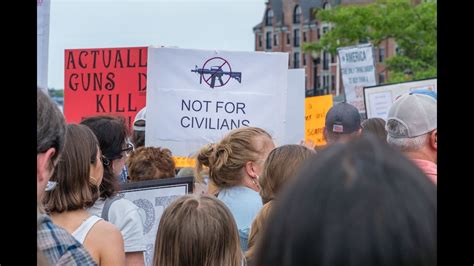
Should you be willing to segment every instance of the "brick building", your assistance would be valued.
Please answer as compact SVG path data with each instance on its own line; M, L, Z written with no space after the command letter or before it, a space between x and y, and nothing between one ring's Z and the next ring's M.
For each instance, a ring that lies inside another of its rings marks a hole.
M305 68L305 73L306 95L309 96L330 94L337 96L343 93L342 79L338 70L338 59L336 55L332 56L328 52L322 51L319 53L303 53L302 48L302 44L306 42L317 42L325 33L331 29L332 25L316 20L314 16L314 11L318 9L329 9L338 5L366 4L372 2L372 0L270 0L265 3L266 7L263 17L262 22L255 26L253 29L255 36L255 51L261 51L284 52L289 52L289 68ZM383 42L375 48L374 55L376 63L376 79L379 84L384 82L388 78L388 74L383 64L385 59L395 54L396 50L396 46L393 40L383 41Z

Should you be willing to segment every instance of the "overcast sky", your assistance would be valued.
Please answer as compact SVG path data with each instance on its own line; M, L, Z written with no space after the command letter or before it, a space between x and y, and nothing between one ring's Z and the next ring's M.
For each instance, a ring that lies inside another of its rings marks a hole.
M50 18L48 87L59 89L64 88L64 50L78 48L103 48L156 45L174 46L185 48L216 50L247 51L254 51L254 36L252 28L262 20L265 8L265 0L115 0L83 0L79 1L61 0L51 0Z

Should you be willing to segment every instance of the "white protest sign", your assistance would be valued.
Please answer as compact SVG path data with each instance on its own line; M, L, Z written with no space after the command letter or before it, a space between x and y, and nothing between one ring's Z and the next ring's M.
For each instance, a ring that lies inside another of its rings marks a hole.
M346 101L358 108L360 113L364 113L365 111L363 92L363 87L376 85L375 71L373 55L373 48L371 44L364 44L362 45L340 48L338 50L341 73L345 92Z
M437 92L437 78L421 80L400 83L380 85L376 86L364 87L364 92L365 106L367 113L367 118L377 117L382 118L386 120L388 113L390 107L397 97L404 93L411 92L417 90L429 90Z
M166 147L172 150L174 156L180 156L189 157L205 144L217 142L229 131L236 128L247 126L253 126L262 128L271 134L276 144L282 142L285 134L284 122L286 111L286 101L287 71L288 53L282 53L208 51L172 48L154 48L150 47L148 51L146 146L157 146Z
M140 208L139 211L142 219L144 231L144 242L146 246L145 254L145 265L149 266L153 265L154 245L161 217L164 211L173 201L182 196L188 194L192 190L193 182L193 177L185 177L183 178L175 178L152 180L122 184L120 194L132 202Z
M49 37L49 32L50 10L50 0L37 0L37 85L41 87L42 89L47 90L48 74L48 59Z
M305 139L305 69L289 69L288 72L287 101L287 108L285 126L285 138L281 145L290 144L298 144Z

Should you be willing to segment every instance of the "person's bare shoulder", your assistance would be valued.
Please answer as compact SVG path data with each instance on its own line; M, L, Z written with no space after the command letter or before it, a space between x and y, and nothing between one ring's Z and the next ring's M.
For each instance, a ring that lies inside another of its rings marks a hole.
M87 241L92 244L94 248L98 250L100 255L100 265L125 265L125 255L123 238L121 233L117 227L111 223L103 220L100 220L93 228L92 234L89 234Z

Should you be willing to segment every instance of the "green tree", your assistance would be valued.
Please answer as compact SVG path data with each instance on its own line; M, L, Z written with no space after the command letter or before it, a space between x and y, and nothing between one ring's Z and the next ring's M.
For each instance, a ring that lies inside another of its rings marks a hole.
M400 52L396 55L386 60L385 64L390 73L388 82L397 82L437 76L437 1L424 1L416 6L409 0L378 0L373 3L365 5L338 6L333 9L315 11L316 18L321 21L334 24L333 29L322 36L318 43L305 43L302 48L307 52L326 50L335 56L337 48L354 45L366 41L378 45L382 41L389 38L395 39ZM406 75L405 70L411 70L412 75Z

